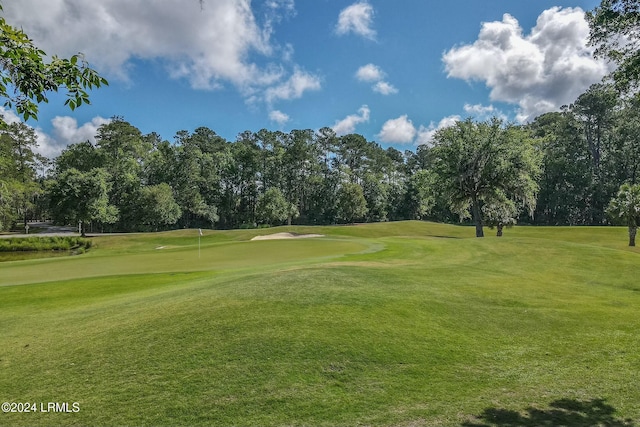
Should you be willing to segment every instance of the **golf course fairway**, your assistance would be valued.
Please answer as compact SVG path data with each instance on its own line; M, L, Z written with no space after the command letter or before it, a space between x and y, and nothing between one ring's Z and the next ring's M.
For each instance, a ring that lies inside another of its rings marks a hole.
M640 249L628 247L625 227L513 227L502 237L473 238L474 228L414 221L328 227L287 227L232 231L196 230L92 237L93 247L83 255L2 262L0 271L0 425L47 425L371 426L640 426ZM316 238L250 241L254 236L285 232L321 234Z

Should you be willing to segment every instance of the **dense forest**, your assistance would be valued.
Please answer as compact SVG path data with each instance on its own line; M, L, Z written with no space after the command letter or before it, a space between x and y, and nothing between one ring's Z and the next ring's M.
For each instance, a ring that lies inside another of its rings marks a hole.
M122 231L155 230L186 227L229 228L284 224L324 224L422 219L452 222L474 218L470 194L460 198L461 180L446 182L446 156L469 174L479 161L490 176L490 191L475 196L480 219L489 225L498 210L497 224L523 223L553 225L607 225L606 207L623 183L636 183L640 172L640 111L637 100L622 98L613 86L598 83L561 111L545 114L526 125L511 125L499 121L475 122L470 119L437 132L431 144L402 152L392 147L386 149L356 133L338 137L332 129L244 132L229 142L207 127L178 132L170 143L155 133L144 135L134 125L117 116L99 128L95 144L83 140L68 147L52 161L36 154L37 142L33 129L21 123L8 125L0 133L0 226L5 230L27 220L47 218L62 224L83 224L92 231ZM496 169L487 164L492 158L518 167L504 178L513 183L526 174L527 191L508 185L496 187ZM512 148L471 147L464 139L510 142ZM525 151L518 160L507 158L512 150ZM472 175L473 183L484 178Z

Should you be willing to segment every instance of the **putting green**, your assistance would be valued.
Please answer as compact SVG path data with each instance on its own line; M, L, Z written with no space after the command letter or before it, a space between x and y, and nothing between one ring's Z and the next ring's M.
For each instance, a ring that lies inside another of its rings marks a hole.
M275 265L281 266L313 263L364 251L371 247L371 243L361 239L313 239L225 242L219 243L215 241L215 237L204 238L199 250L196 239L191 238L190 245L185 245L181 238L177 246L168 235L165 239L165 245L155 243L138 248L138 252L112 253L103 253L98 248L85 255L53 259L47 258L42 259L0 263L0 286L56 281L78 278L136 274L199 271L216 271L247 268L270 268Z

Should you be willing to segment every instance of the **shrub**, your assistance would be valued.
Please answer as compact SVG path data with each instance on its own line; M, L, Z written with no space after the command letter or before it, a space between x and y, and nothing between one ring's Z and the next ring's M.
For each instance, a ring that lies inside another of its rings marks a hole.
M36 237L0 239L0 252L35 251L63 251L76 250L82 248L83 252L87 250L93 245L91 239L73 236L67 237Z

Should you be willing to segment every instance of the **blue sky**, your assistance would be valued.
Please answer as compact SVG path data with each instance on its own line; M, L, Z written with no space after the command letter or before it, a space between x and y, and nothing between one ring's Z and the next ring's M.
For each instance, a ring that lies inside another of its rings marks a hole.
M28 122L38 130L42 153L53 157L67 144L93 138L96 128L114 115L122 116L145 133L155 131L170 141L177 131L207 126L231 141L242 131L265 128L275 130L334 128L339 134L356 132L379 144L408 150L428 141L435 129L470 115L480 120L495 115L520 123L570 102L609 71L608 64L593 59L585 44L588 31L582 12L593 9L599 1L506 0L437 2L421 0L204 0L202 8L197 0L103 0L95 3L84 0L23 0L4 4L6 19L24 29L46 52L68 56L80 51L110 82L110 86L91 92L92 104L71 112L63 106L64 96L52 96L50 104L42 105L38 122Z

